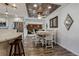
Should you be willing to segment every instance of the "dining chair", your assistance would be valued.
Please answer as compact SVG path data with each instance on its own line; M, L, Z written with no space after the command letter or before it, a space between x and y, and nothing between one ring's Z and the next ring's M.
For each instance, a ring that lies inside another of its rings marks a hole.
M51 47L53 48L53 44L54 40L53 39L53 35L51 34L45 37L45 46L46 48Z
M57 43L57 36L58 30L56 29L53 30L54 38L54 45L58 44Z
M39 42L40 38L37 34L35 30L33 30L33 34L32 39L34 46L37 47L37 46L40 42L40 40Z
M41 44L42 47L45 47L45 36L41 35L43 36L39 36L39 40Z
M42 46L39 44L42 44L41 37L39 37L36 33L32 39L33 39L34 46L37 47L38 45Z

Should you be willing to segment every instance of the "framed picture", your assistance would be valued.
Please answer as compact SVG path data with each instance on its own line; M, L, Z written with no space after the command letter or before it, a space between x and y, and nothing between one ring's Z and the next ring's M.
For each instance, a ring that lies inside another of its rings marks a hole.
M67 30L69 30L72 24L73 24L73 20L71 16L68 14L64 23Z
M55 17L51 19L50 20L50 28L58 28L58 16Z

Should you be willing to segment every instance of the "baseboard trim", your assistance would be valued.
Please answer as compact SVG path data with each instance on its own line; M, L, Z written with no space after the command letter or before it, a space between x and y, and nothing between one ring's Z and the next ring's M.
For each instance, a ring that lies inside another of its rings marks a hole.
M66 47L61 44L57 43L58 45L64 48L69 51L78 56L79 56L79 53L77 53L70 49Z

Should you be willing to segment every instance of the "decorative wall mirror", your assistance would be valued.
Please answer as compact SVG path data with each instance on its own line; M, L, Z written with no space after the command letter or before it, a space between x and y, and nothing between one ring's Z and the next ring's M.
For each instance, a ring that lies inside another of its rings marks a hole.
M58 16L55 17L51 19L50 20L50 28L58 28Z
M68 31L73 23L73 20L69 14L68 14L64 23L66 28L67 28Z

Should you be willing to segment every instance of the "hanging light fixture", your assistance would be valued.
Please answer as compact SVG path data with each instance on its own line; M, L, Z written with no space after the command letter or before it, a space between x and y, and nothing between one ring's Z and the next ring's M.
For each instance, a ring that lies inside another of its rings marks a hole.
M8 8L7 10L8 3L5 3L6 6L4 7L6 7L5 12L6 17L8 14Z
M38 19L42 19L42 14L40 13L38 13Z
M38 19L42 19L42 16L38 14Z
M41 5L43 4L39 4L38 7L37 11L38 19L42 19L43 17L47 17L43 15L44 10L45 10L43 6ZM53 7L50 5L49 4L47 8L50 9Z
M13 9L15 10L17 7L15 3L13 3L12 6Z
M7 6L13 8L17 8L16 4L14 2L13 4L7 3L3 3Z
M6 6L5 16L6 15L8 15L8 10Z
M41 5L40 5L38 9L37 10L38 19L42 19L43 9Z

